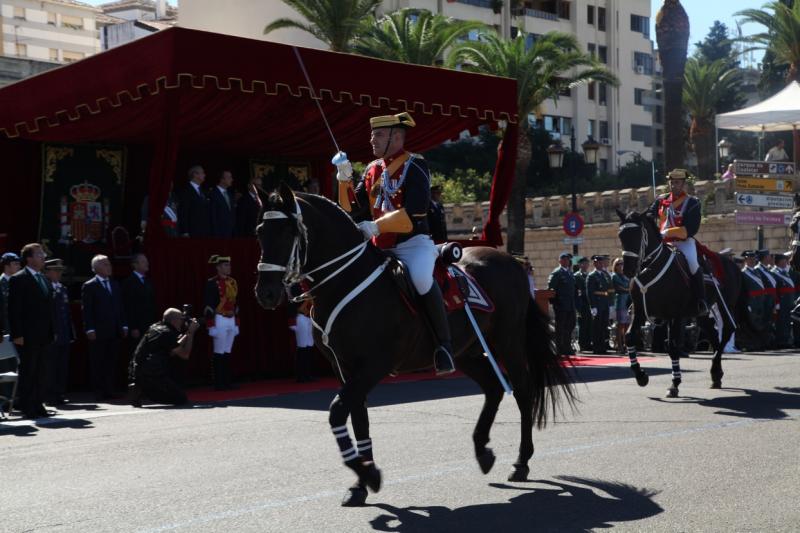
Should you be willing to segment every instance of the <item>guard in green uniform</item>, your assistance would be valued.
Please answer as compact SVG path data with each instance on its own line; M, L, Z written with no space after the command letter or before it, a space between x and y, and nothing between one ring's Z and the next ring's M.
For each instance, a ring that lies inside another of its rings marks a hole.
M553 290L555 294L551 301L555 314L555 322L556 344L559 355L575 355L572 345L572 333L574 329L576 320L575 297L575 282L571 267L572 255L564 251L559 257L559 266L552 271L548 279L548 289Z
M601 355L608 354L608 337L610 297L608 292L611 285L610 278L605 275L603 269L604 256L594 254L592 258L594 269L587 277L586 292L592 318L592 337L593 353Z
M591 329L592 317L586 291L586 283L589 272L589 259L586 257L580 257L577 262L578 270L574 275L575 280L577 311L578 334L579 350L585 352L592 351L592 336Z

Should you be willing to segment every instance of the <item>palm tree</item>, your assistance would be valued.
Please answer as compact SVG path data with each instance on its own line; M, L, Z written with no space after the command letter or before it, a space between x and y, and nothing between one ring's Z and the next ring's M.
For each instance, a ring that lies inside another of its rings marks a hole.
M698 162L698 174L703 179L708 179L712 177L715 171L714 118L721 103L729 92L733 90L740 81L740 73L737 69L728 68L727 61L723 59L708 63L693 58L688 60L685 69L685 82L683 88L683 105L691 118L690 137Z
M738 12L734 15L742 17L741 23L758 23L765 27L764 32L743 38L743 40L754 44L756 49L762 49L771 51L774 57L774 63L778 65L788 65L788 71L786 75L786 83L793 81L800 81L800 2L794 1L791 6L779 1L773 1L766 4L760 9L747 9Z
M684 159L683 117L682 106L682 90L689 38L689 19L679 0L665 0L656 17L656 35L663 72L664 100L665 164L668 169L682 167Z
M280 29L299 29L311 34L318 39L324 42L334 51L344 52L349 51L351 43L357 35L360 28L368 18L374 16L375 11L381 4L383 0L283 0L283 2L302 15L305 21L300 21L288 18L277 19L265 27L264 34Z
M528 35L521 32L515 39L504 40L495 33L482 33L479 40L461 43L452 48L448 58L448 66L461 65L463 69L488 74L517 79L517 105L519 125L517 158L515 176L508 207L508 238L507 249L511 252L522 252L524 248L524 223L526 176L531 160L530 123L528 118L532 113L540 114L542 104L548 100L557 101L560 91L595 81L617 86L619 81L603 64L582 51L575 36L560 32L550 32L537 38L531 47L527 47Z
M485 24L475 21L464 21L456 20L425 10L406 8L392 13L376 21L374 25L363 31L360 37L353 44L352 51L367 56L416 64L433 66L441 63L444 52L458 39L464 37L471 31L486 28Z

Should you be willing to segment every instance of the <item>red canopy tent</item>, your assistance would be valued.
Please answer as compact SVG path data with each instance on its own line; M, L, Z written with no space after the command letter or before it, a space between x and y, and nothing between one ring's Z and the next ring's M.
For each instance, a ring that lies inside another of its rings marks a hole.
M163 306L191 302L199 308L202 280L211 274L204 266L212 253L233 255L235 275L242 286L242 333L236 367L239 372L285 373L290 367L285 317L279 313L269 319L250 296L259 249L253 239L214 240L166 239L157 221L172 184L192 163L266 155L309 160L325 193L331 193L332 173L328 162L335 149L313 97L318 97L338 143L353 161L370 161L368 117L379 114L410 111L418 125L409 137L409 150L425 151L468 130L505 121L507 125L494 176L489 217L482 236L489 244L502 244L498 219L508 199L514 170L514 155L516 139L516 84L514 80L398 63L178 28L172 28L70 65L0 88L0 156L3 162L0 233L8 233L9 249L36 238L41 180L41 143L54 142L75 144L104 142L125 145L129 151L127 174L125 220L135 227L142 198L148 193L150 219L146 245L153 267L153 275ZM317 93L312 94L294 51L298 51Z

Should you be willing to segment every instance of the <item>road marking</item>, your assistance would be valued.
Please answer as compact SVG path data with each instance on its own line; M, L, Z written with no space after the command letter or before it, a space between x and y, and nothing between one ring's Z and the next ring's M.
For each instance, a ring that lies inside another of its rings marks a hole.
M657 439L661 439L711 431L749 426L757 423L776 422L799 419L798 417L788 416L779 420L748 419L729 422L718 422L690 428L679 429L576 446L571 446L540 453L535 457L544 457L566 455L601 448L618 448L622 445ZM250 506L205 515L181 522L177 522L147 529L138 530L138 533L157 533L195 526L223 519L234 518L275 508L314 501L336 496L341 497L344 493L343 489L321 491L310 495L278 500L270 500ZM432 468L425 468L425 472L398 478L384 483L385 486L400 485L440 477L446 474L475 469L474 458ZM512 462L515 456L510 455L497 458L505 462Z

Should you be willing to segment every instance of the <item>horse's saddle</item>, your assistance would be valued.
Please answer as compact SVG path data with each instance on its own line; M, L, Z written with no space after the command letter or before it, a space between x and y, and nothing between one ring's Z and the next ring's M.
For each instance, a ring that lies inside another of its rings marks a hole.
M443 296L447 313L463 309L465 302L469 302L471 308L486 312L494 312L494 304L485 291L476 280L456 264L462 256L461 246L454 241L436 246L440 252L433 271L434 282L438 284ZM410 276L407 266L396 256L387 251L392 260L388 268L406 304L412 312L416 312L416 302L418 295Z

